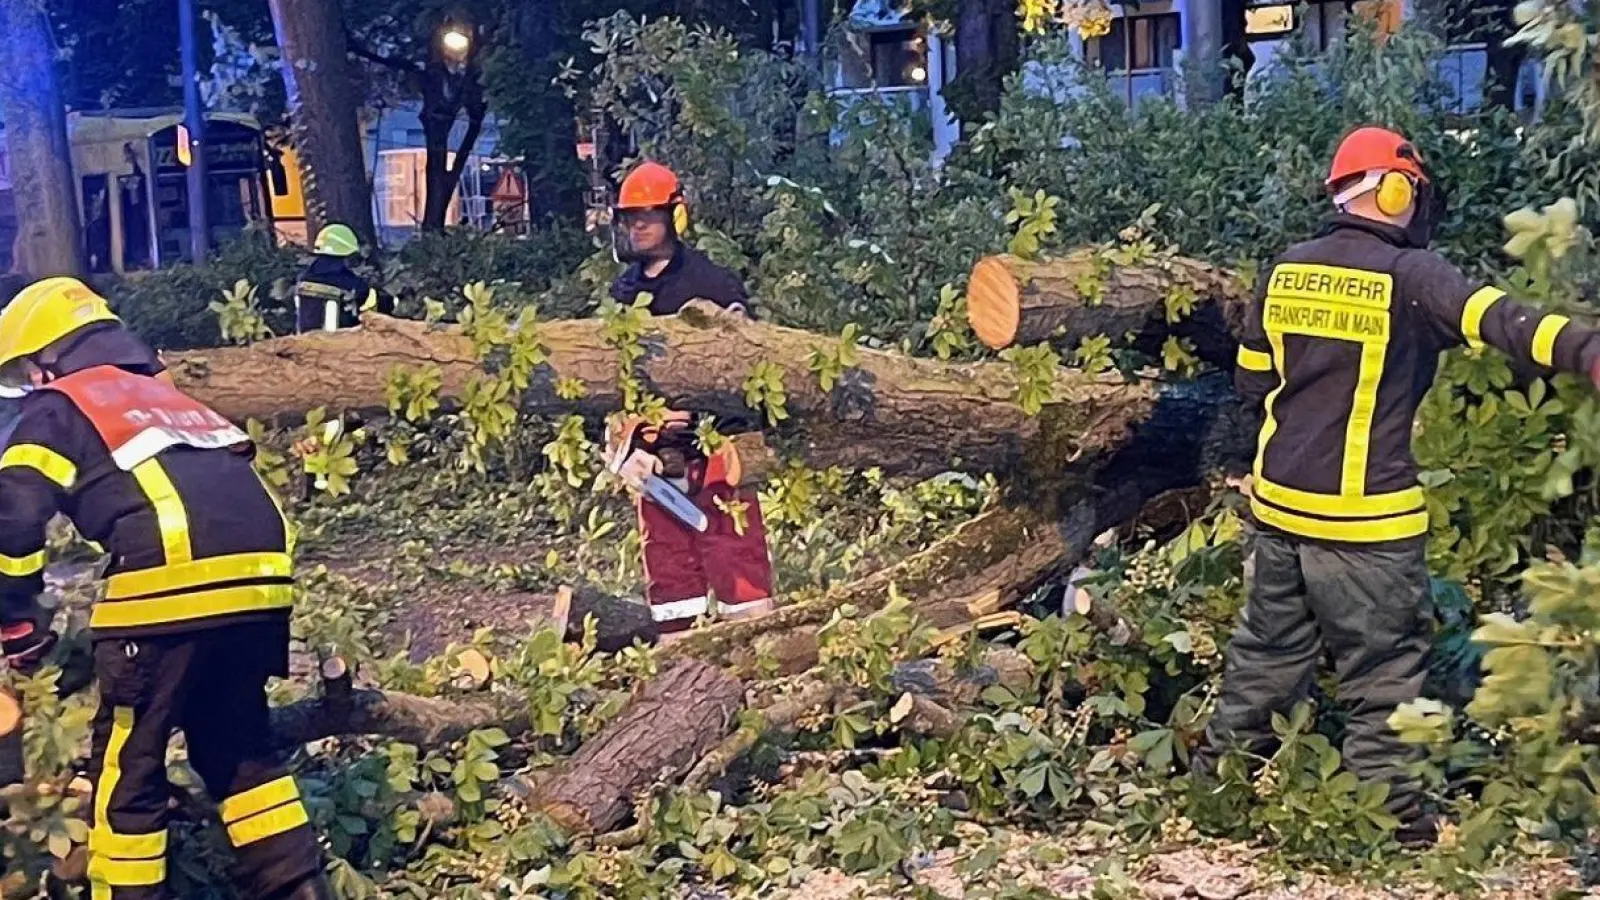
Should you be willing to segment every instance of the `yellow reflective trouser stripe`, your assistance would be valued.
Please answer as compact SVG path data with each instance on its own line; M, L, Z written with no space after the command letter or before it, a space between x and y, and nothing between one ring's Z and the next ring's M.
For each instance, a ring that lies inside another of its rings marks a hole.
M291 559L287 553L257 552L206 558L185 563L111 575L107 581L107 599L115 600L158 593L192 589L220 582L275 577L289 577L292 573Z
M1505 296L1505 292L1493 287L1483 287L1470 296L1464 304L1461 323L1461 329L1464 337L1470 347L1477 349L1484 346L1481 334L1482 319L1492 305Z
M90 622L92 628L127 628L171 623L232 614L290 608L293 604L293 586L285 584L243 586L185 593L172 596L132 600L109 600L94 604Z
M1553 365L1554 344L1561 332L1571 321L1565 316L1552 314L1544 316L1536 330L1531 347L1531 355L1535 362L1547 367Z
M299 798L300 794L296 783L291 776L285 776L224 799L220 806L220 813L224 822L230 824L261 813Z
M296 799L287 804L242 820L226 827L230 843L234 847L243 847L309 824L309 815L303 804Z
M1268 353L1251 349L1240 344L1237 354L1237 365L1244 370L1258 372L1269 372L1273 370L1272 356Z
M1312 538L1358 543L1366 543L1415 537L1427 533L1430 518L1425 510L1394 518L1348 521L1329 521L1301 516L1286 512L1253 500L1252 510L1259 521L1289 533Z
M300 801L298 788L292 776L285 776L260 786L225 799L220 810L232 846L241 847L309 824L308 812Z
M95 854L122 859L147 859L162 856L167 852L168 835L165 830L153 833L125 835L112 832L103 824L90 832L89 847Z
M6 448L0 456L0 469L22 467L34 469L59 486L64 489L70 489L76 481L77 469L74 463L55 451L37 444L18 444Z
M89 864L88 871L92 886L92 897L96 900L113 897L112 888L120 888L161 885L166 879L167 867L165 858L138 860L119 860L96 856Z
M35 574L45 568L46 558L46 553L43 549L22 557L12 557L0 553L0 575L19 578Z
M1374 518L1398 515L1417 511L1425 507L1423 488L1417 487L1390 493L1351 497L1307 492L1284 486L1265 478L1256 478L1252 486L1253 493L1268 503L1313 515L1347 518Z
M132 473L154 508L165 553L165 562L169 565L190 562L192 555L188 517L182 500L166 471L156 459L150 459L134 467Z
M166 879L166 832L136 835L120 835L112 832L108 817L111 799L122 777L121 758L135 723L135 713L131 707L114 707L112 715L112 725L102 761L101 771L94 789L94 819L89 846L91 859L88 868L92 900L111 900L113 887L156 886Z

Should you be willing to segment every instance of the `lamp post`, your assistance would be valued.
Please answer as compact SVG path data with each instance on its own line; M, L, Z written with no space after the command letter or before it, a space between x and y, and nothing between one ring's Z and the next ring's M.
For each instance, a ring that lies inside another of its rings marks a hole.
M209 231L207 197L207 162L204 149L205 124L198 80L194 0L179 0L181 59L184 86L185 128L180 130L178 141L188 140L187 154L180 148L179 157L187 155L189 161L187 169L187 200L191 255L195 264L204 263L209 251Z

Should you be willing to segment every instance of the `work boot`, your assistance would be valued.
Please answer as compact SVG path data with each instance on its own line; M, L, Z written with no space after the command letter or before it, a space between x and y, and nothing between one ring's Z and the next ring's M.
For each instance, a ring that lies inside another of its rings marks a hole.
M272 895L271 900L335 900L335 896L323 873L318 873L301 881L286 892L282 892Z

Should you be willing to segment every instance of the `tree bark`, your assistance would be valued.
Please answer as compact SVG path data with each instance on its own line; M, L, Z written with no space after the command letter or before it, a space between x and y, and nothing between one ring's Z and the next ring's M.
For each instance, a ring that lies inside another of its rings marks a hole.
M458 190L462 175L478 140L488 110L477 60L481 31L473 43L470 58L461 72L452 72L441 59L432 60L419 76L424 104L421 114L425 139L425 186L424 213L421 226L424 231L442 231L446 226L449 207ZM455 122L464 110L467 124L460 146L452 152L449 141Z
M270 7L279 46L294 144L299 155L306 194L308 223L313 233L329 223L341 223L351 227L368 247L377 245L369 183L359 131L356 89L348 59L346 32L338 3L327 0L270 0Z
M647 388L673 406L726 417L751 415L743 385L760 362L780 368L794 425L776 431L795 435L793 451L815 466L879 467L887 474L930 475L953 468L1008 472L1018 482L1057 480L1064 462L1116 448L1151 409L1157 390L1151 384L1061 369L1040 414L1029 416L1013 401L1019 386L1012 366L1001 363L954 365L861 348L857 367L847 370L832 391L823 391L810 363L812 351L837 352L838 339L757 322L697 302L679 316L653 319L636 372ZM392 370L437 366L442 374L442 398L458 398L481 369L469 340L456 329L369 315L362 329L279 338L252 345L169 354L167 360L180 387L230 418L268 420L322 406L334 410L380 410L386 407L385 380ZM607 342L602 321L590 319L545 322L538 332L549 360L534 373L522 404L526 412L606 414L621 407L617 353ZM575 379L585 387L585 397L572 402L555 393L560 379Z
M1098 535L1132 521L1149 501L1172 490L1191 487L1217 466L1249 455L1255 432L1240 427L1238 406L1226 374L1213 374L1196 380L1167 386L1153 411L1110 458L1087 461L1066 468L1067 487L1058 494L1026 493L1016 505L1002 505L978 515L923 552L877 573L832 589L820 598L783 607L762 619L726 623L699 630L663 649L665 657L688 656L732 665L739 673L755 673L763 656L776 662L781 673L791 674L809 669L817 660L817 630L846 603L866 612L884 606L893 591L911 600L918 614L934 627L954 626L1013 604L1044 583L1065 574L1086 556Z
M12 271L33 278L83 274L83 245L76 184L73 176L64 107L57 76L53 38L45 6L31 0L0 0L0 112L3 116L18 229L13 251Z
M1251 290L1231 271L1184 257L1155 258L1135 265L1114 265L1103 260L1099 250L1085 249L1058 258L1030 261L1007 255L985 257L974 266L968 285L968 320L982 342L994 349L1049 340L1071 348L1084 338L1103 334L1117 340L1132 332L1140 349L1157 349L1169 334L1192 340L1201 359L1231 369L1237 347L1233 335L1241 325ZM1167 300L1181 292L1195 296L1194 311L1173 325L1167 322Z
M584 835L610 830L628 818L637 795L661 778L677 780L728 733L743 702L744 684L716 667L695 660L681 659L665 667L639 688L625 710L536 788L531 805L571 832Z

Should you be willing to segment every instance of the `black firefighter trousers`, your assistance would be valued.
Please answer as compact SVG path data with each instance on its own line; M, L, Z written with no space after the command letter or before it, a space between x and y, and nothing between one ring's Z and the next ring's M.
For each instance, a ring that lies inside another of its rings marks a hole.
M1270 728L1273 712L1287 714L1309 694L1323 651L1331 653L1339 682L1339 698L1350 714L1342 754L1345 767L1364 781L1391 785L1386 808L1405 822L1420 816L1421 788L1406 767L1418 756L1387 724L1396 707L1421 696L1433 615L1423 538L1373 548L1315 542L1264 529L1254 536L1252 577L1242 621L1228 647L1222 688L1202 746L1194 755L1193 768L1200 777L1213 776L1221 754L1234 746L1259 755L1269 755L1275 738Z
M288 627L285 621L220 626L183 634L97 641L94 651L101 703L94 723L90 777L94 785L89 874L92 900L166 900L169 783L166 768L167 743L174 730L183 730L191 763L219 808L235 859L234 880L244 898L270 898L321 872L320 852L297 787L271 750L266 681L287 672Z

